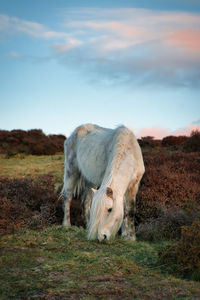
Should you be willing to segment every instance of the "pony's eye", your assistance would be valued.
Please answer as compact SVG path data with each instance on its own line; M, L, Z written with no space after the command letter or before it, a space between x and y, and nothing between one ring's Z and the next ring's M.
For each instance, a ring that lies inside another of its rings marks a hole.
M112 208L109 208L108 210L109 214L112 210Z

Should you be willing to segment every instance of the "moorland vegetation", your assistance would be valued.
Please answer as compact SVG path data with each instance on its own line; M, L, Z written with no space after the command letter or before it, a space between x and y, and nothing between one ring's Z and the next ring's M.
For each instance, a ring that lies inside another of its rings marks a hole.
M48 285L42 288L39 283L22 283L16 293L13 288L8 295L18 297L31 297L38 294L41 299L56 299L66 294L69 299L76 299L80 297L80 291L86 296L115 299L123 294L125 299L129 299L134 293L137 299L168 299L180 291L180 297L172 299L198 299L200 291L192 280L199 281L200 275L200 132L193 132L190 137L167 137L162 140L156 140L152 137L145 137L138 141L142 148L146 170L137 197L136 227L138 241L134 246L132 242L122 241L120 237L101 247L97 242L88 242L85 237L85 226L80 199L74 198L72 204L71 213L72 225L77 226L70 229L62 229L60 225L63 217L62 200L59 196L62 186L64 156L62 152L64 136L47 137L42 131L34 130L27 132L18 130L10 132L0 131L0 166L1 170L0 183L0 216L1 254L5 257L6 250L10 253L7 259L7 264L12 269L11 262L17 259L23 259L18 252L33 252L35 273L31 273L31 262L22 262L23 272L29 274L31 281L37 272L36 251L40 258L41 274L47 274L60 283L61 290L53 291L54 284L48 279ZM16 278L12 277L5 264L5 260L0 260L1 266L5 272L3 276L8 279L2 291L5 300L6 289L9 281L16 284ZM78 269L80 264L84 265L83 270L91 266L91 282L86 284L86 274ZM158 282L156 276L163 279L168 287L168 292L164 285L157 290ZM147 278L141 274L146 273L155 278L150 288ZM64 288L65 277L63 271L69 278L69 282L74 282L72 286ZM144 283L135 283L135 291L132 279L138 277L138 271ZM78 272L80 290L78 290L74 272ZM58 260L60 265L54 265L52 258L53 254ZM108 261L107 270L102 261L102 257ZM113 264L115 273L110 274ZM124 288L119 281L119 277L124 283ZM147 285L146 293L144 285L145 279ZM88 292L83 291L89 284ZM190 288L185 280L190 280ZM64 243L68 244L64 251ZM72 244L75 248L73 254ZM116 251L120 252L119 257Z

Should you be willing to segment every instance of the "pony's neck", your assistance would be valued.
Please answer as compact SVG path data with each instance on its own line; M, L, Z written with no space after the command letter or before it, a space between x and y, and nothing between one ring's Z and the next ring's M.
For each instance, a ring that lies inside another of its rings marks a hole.
M133 176L134 170L132 161L128 155L124 155L124 157L119 160L118 160L116 156L115 160L112 163L110 167L106 171L102 185L103 188L110 187L113 191L115 197L119 197L124 195Z
M116 197L124 195L127 189L130 182L134 176L134 167L135 169L133 155L131 149L133 148L131 147L133 140L133 134L126 128L120 126L115 133L109 146L111 148L107 150L109 150L110 154L108 161L102 184L102 188L111 187Z

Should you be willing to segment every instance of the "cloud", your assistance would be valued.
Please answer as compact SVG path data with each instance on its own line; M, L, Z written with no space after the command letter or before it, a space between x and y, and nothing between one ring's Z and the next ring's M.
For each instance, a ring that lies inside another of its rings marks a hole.
M59 53L63 53L68 51L81 45L82 45L82 42L78 40L74 39L70 39L72 38L68 39L65 43L55 44L54 43L51 47L52 49Z
M155 139L160 139L164 138L164 137L169 135L169 130L167 129L162 128L159 126L154 126L156 127L148 128L143 128L136 132L137 137L139 138L147 136L151 136L157 138Z
M12 51L8 53L8 56L12 58L18 59L21 58L21 55L15 51Z
M10 17L6 15L1 14L0 17L0 31L6 32L10 34L22 33L35 38L41 38L49 40L50 39L61 39L66 38L66 40L69 36L67 33L63 32L58 32L50 30L45 26L41 24L36 22L32 22L24 20L14 17Z
M45 26L41 24L36 22L32 22L14 17L8 17L10 16L0 14L0 33L5 33L10 36L23 34L27 36L31 37L35 39L40 39L48 42L48 49L51 49L55 51L59 54L70 50L82 44L82 42L77 39L73 38L70 34L63 31L56 31L52 30ZM30 61L33 63L44 62L48 62L49 60L56 59L52 53L45 57L32 54L22 54L12 50L6 55L13 59L21 60L26 61ZM53 43L56 41L60 41L60 43Z
M186 29L182 30L179 30L175 32L172 34L171 35L169 39L169 43L174 46L179 47L191 52L195 52L199 54L200 52L200 28L199 30L195 29Z
M92 82L109 85L127 84L134 87L139 86L176 87L199 88L200 82L200 16L197 14L178 12L172 12L158 11L143 9L126 8L114 9L75 8L63 12L63 23L60 31L48 28L42 24L4 15L0 15L0 31L12 34L23 34L36 39L42 39L48 42L47 48L51 50L50 56L61 64L83 73L85 78Z
M62 54L61 63L77 65L86 73L91 75L93 81L107 83L110 85L114 84L125 83L134 86L154 85L164 87L190 87L195 88L199 87L200 81L200 57L199 44L200 16L195 14L157 11L141 9L120 9L88 9L87 13L85 9L73 10L70 16L70 10L66 16L69 21L65 23L65 27L75 36L77 35L82 42L81 46L76 48L71 55L67 52L65 58Z
M142 35L142 30L133 25L129 25L128 23L120 21L111 21L107 20L109 21L85 21L79 22L81 21L73 22L69 23L68 26L77 28L87 28L92 30L106 32L110 32L110 33L123 38L134 38L138 35Z
M51 56L35 56L22 54L15 51L10 51L6 56L9 58L20 61L25 62L30 62L34 64L39 64L48 62L54 58Z
M194 125L200 125L200 119L196 120L191 123Z
M200 131L200 127L199 125L189 124L184 128L181 128L173 132L173 135L177 136L182 135L190 136L188 135L190 135L192 131Z
M134 26L130 26L124 22L116 21L90 21L82 22L78 21L76 22L72 22L68 24L69 27L74 28L81 28L86 31L90 32L92 37L88 41L88 45L93 45L99 53L106 54L113 51L117 51L120 49L125 49L131 46L135 45L141 41L141 37L143 33L143 30Z
M157 139L163 139L164 137L172 135L177 136L182 136L182 135L186 136L190 136L191 132L196 130L200 131L200 125L189 124L184 127L173 131L172 131L168 129L157 126L149 128L143 128L136 131L135 131L137 138L139 138L147 136L151 136Z

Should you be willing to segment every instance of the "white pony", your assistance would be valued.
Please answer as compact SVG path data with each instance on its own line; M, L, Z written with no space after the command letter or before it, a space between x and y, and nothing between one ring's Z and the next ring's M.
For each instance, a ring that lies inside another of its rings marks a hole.
M133 213L131 217L129 214L135 207L135 199L140 181L145 171L141 149L133 133L128 128L121 126L115 129L109 129L100 127L96 125L88 124L78 127L66 141L64 145L65 157L65 164L63 194L64 202L64 214L63 225L70 226L70 206L73 194L80 194L83 190L87 190L87 196L85 202L85 214L88 222L87 226L88 232L87 237L92 240L97 238L99 241L108 240L116 235L120 228L122 234L125 238L135 240L135 231Z

